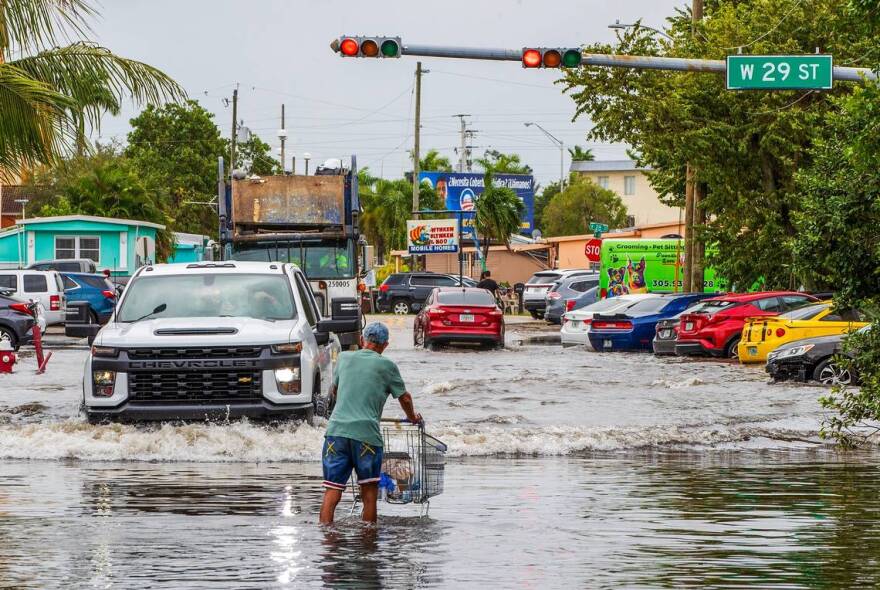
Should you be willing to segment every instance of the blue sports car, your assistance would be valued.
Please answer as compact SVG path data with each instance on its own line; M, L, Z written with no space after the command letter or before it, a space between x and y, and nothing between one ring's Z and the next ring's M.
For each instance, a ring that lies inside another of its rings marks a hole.
M657 322L676 315L700 300L718 295L714 293L669 293L650 296L634 304L623 312L612 315L594 314L588 336L595 351L620 351L651 350Z

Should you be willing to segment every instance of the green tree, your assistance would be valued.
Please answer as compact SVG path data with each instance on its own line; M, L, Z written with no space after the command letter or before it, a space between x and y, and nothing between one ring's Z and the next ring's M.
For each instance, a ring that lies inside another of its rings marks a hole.
M513 189L497 186L493 183L493 174L490 170L484 174L484 188L482 193L476 201L475 210L475 228L482 237L483 258L484 266L492 242L501 243L509 248L511 234L519 233L524 204Z
M170 209L173 213L174 226L179 231L216 236L218 229L215 207L197 203L209 203L216 200L218 156L227 155L226 145L213 121L213 116L195 101L188 101L184 104L168 104L163 107L149 106L130 122L132 126L125 154L141 173L157 185L165 188L170 196Z
M271 146L260 139L257 135L252 133L247 141L237 143L234 169L244 171L250 175L266 176L282 174L282 169L279 161L272 157ZM226 154L231 150L231 141L226 139Z
M74 151L85 149L85 127L98 128L103 112L118 112L122 100L130 96L136 103L159 103L165 100L178 100L185 94L176 82L152 66L115 55L108 49L81 39L62 47L61 42L84 37L88 30L88 21L98 14L90 0L13 0L0 3L0 179L17 176L42 164L49 164Z
M622 227L626 225L627 210L619 196L614 192L597 185L587 178L577 175L572 175L565 189L553 197L543 210L542 221L544 230L548 236L573 235L589 233L589 222L599 222L607 224L611 229Z
M568 151L571 157L572 161L593 161L595 157L590 148L583 148L576 144L573 148L568 148Z
M686 163L692 166L707 195L700 206L710 219L702 233L705 241L718 244L718 255L711 261L721 275L738 284L749 284L762 277L769 287L796 286L808 278L794 275L792 243L798 232L794 220L801 203L795 187L795 171L809 162L809 149L833 96L851 92L855 84L837 83L833 92L732 92L725 89L722 75L589 67L566 72L563 83L577 105L577 114L588 116L594 124L589 138L630 144L640 165L651 167L650 180L669 205L680 205L684 196ZM742 45L750 54L813 53L817 45L834 53L836 63L857 63L864 54L877 51L876 37L867 36L856 13L842 9L840 0L716 0L706 5L706 17L694 28L688 13L681 11L669 18L667 31L673 40L661 39L638 26L623 33L615 45L593 45L586 50L591 52L721 59Z
M443 156L435 149L430 149L420 160L420 171L427 171L449 172L453 171L450 161L447 157Z
M77 214L140 220L166 225L166 229L157 234L157 251L160 259L166 259L173 247L167 191L153 183L113 146L97 146L93 154L78 156L41 171L34 177L33 184L39 194L33 206L38 207L38 215L44 216Z
M543 220L543 216L546 206L554 197L560 193L560 186L559 182L550 182L543 190L540 194L535 196L534 203L534 227L544 232L545 228Z
M531 167L521 162L521 157L517 154L508 154L495 150L486 150L483 157L474 160L485 172L515 174L532 174Z
M793 245L800 273L811 275L819 288L836 290L835 304L839 306L856 306L874 316L872 330L848 337L846 346L854 359L841 361L860 376L861 387L840 387L820 400L824 407L835 413L823 423L822 434L846 445L854 445L877 433L874 427L880 419L880 302L880 204L880 173L876 164L880 157L880 110L880 87L873 83L855 90L854 95L834 101L837 109L827 115L822 123L822 135L810 150L811 164L796 176L803 207L795 219L798 233Z

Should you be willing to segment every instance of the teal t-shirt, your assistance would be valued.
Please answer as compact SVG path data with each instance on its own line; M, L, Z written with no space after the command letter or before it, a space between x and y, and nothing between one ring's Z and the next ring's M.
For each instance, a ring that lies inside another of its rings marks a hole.
M326 435L350 438L376 446L383 446L379 423L388 394L398 399L407 391L397 366L394 362L371 350L363 349L356 351L342 352L339 357L333 382L337 386L336 403L327 428Z

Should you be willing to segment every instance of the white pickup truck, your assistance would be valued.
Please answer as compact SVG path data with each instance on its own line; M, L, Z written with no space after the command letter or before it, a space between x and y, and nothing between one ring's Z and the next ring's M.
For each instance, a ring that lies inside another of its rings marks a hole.
M293 264L264 262L220 262L189 264L156 264L139 269L127 286L109 322L98 331L85 366L83 382L83 408L88 420L220 420L239 417L284 417L302 415L311 420L321 397L330 387L340 347L337 334L360 330L357 302L337 306L340 318L322 319L312 291L303 272Z

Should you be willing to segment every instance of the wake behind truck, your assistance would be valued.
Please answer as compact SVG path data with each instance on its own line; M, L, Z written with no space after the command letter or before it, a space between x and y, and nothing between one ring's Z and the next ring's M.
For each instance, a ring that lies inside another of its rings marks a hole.
M345 168L340 160L329 160L312 175L245 176L234 172L231 185L225 185L219 209L222 256L224 260L294 263L306 273L323 316L337 318L348 315L361 319L359 296L362 286L360 280L369 269L365 241L361 239L358 224L359 205L356 163L356 158L352 155L350 168ZM339 334L343 349L357 344L359 333Z

